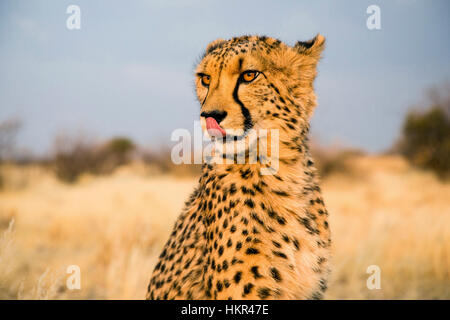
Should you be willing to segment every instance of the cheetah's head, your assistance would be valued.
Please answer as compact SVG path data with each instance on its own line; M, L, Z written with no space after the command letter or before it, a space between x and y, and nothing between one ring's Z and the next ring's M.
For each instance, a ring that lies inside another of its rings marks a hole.
M205 53L196 70L196 91L201 107L201 115L204 126L208 129L216 129L224 137L232 137L236 140L244 137L250 129L280 129L280 135L303 131L308 125L309 119L316 104L316 99L313 89L313 82L316 75L316 69L317 63L324 48L325 37L318 35L308 42L298 42L293 46L289 46L276 39L263 36L244 36L225 40L219 39L212 42L208 45Z

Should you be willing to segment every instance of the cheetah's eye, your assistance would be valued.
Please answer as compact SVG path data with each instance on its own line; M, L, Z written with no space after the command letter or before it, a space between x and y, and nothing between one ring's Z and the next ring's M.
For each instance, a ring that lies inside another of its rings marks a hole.
M242 75L241 77L243 81L248 83L249 82L253 81L259 74L259 72L255 71L245 71Z
M205 74L201 75L201 82L203 86L208 87L211 81L211 77L208 75L203 75Z

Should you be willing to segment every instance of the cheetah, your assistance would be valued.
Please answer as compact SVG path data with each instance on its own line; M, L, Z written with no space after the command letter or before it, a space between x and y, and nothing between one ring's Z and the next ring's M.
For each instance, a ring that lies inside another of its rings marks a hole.
M233 137L232 142L247 137L245 133L252 129L279 129L279 168L275 174L261 175L262 163L204 163L198 185L186 203L161 254L152 274L146 297L152 299L321 299L327 287L331 244L327 210L324 204L314 163L308 148L309 121L316 104L313 83L317 73L317 65L325 45L325 38L319 34L313 39L290 46L274 38L263 36L240 36L228 40L218 39L209 44L197 67L195 81L201 118L208 128L218 129L224 136L230 131L241 129L242 135Z

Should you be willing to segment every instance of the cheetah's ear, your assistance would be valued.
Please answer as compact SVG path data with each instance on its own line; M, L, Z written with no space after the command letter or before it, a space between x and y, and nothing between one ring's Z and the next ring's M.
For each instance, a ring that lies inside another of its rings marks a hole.
M215 49L219 47L224 43L227 41L225 40L220 38L213 41L208 44L206 50L206 54L208 54L214 50Z
M304 42L300 41L297 42L294 47L300 54L310 56L318 60L320 58L321 54L325 47L325 37L319 34L318 34L312 39Z

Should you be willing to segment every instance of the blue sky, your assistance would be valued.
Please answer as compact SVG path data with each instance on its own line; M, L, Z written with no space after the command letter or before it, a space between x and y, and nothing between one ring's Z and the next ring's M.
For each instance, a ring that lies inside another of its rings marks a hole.
M244 34L264 34L276 37L290 44L311 38L317 33L325 34L327 43L316 84L319 104L312 122L312 135L324 144L338 143L371 151L382 151L389 147L398 136L404 115L408 108L420 101L426 88L450 79L449 2L405 0L377 1L181 1L42 0L38 1L2 0L0 4L0 121L14 116L23 120L23 127L18 138L18 144L39 154L50 150L55 134L83 131L99 139L117 135L127 135L143 145L162 145L170 142L170 132L179 127L190 129L199 116L199 108L195 99L192 80L193 66L209 41ZM371 3L381 7L381 30L369 31L366 26L366 9ZM66 9L71 3L81 7L81 30L66 29Z

